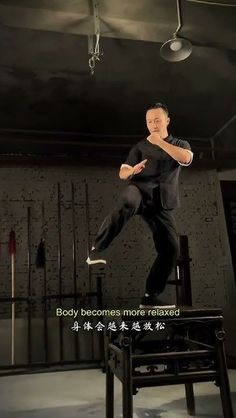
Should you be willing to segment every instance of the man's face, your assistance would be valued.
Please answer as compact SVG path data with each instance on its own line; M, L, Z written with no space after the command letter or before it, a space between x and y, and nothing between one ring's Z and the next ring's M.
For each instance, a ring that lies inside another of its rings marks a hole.
M162 108L159 108L155 109L151 109L147 111L146 116L146 121L147 127L150 133L158 132L161 135L166 135L166 133L167 127L170 121L170 119L166 114Z

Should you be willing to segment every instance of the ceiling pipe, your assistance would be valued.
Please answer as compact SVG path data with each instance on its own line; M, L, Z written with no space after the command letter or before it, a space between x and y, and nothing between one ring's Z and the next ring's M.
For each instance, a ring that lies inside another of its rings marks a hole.
M236 4L230 3L215 2L206 0L186 0L186 1L194 3L203 4L212 5L210 6L215 6L232 7L236 7Z
M219 130L214 134L212 138L214 139L220 135L226 128L232 124L235 119L236 121L236 114L234 114Z
M236 120L236 114L235 114L217 131L210 139L212 151L212 157L215 161L216 160L216 156L215 151L217 151L217 148L215 146L215 139L229 126ZM221 150L220 150L221 152L223 151Z

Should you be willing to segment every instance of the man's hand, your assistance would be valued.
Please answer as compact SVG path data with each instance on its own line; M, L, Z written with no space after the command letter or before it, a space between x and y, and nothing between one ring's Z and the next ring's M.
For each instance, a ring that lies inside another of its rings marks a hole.
M147 161L147 159L144 160L132 167L133 166L125 166L120 169L119 175L120 179L124 180L128 180L130 179L136 174L140 173L145 167L145 165Z
M145 165L147 161L147 159L144 159L144 160L137 164L133 167L133 175L140 173L145 167Z

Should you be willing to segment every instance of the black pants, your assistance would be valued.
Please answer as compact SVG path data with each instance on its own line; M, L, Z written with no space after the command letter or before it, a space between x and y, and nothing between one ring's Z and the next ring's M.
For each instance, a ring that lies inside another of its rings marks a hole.
M134 215L139 214L149 226L152 232L155 246L158 254L152 266L146 281L146 293L162 293L165 287L168 278L174 268L179 255L178 238L175 225L175 221L171 210L164 209L160 203L159 188L155 189L152 200L145 197L139 189L134 185L128 185L124 190L112 211L104 220L94 241L94 245L97 250L101 251L107 248L112 241L119 233L128 220Z

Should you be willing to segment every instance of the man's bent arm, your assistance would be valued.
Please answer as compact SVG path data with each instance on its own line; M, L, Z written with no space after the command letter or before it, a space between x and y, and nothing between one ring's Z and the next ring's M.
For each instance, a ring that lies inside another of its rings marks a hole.
M158 141L158 146L159 146L165 151L174 159L179 162L187 165L191 162L193 154L192 151L185 149L175 145L173 145L164 140L160 139L159 143Z

